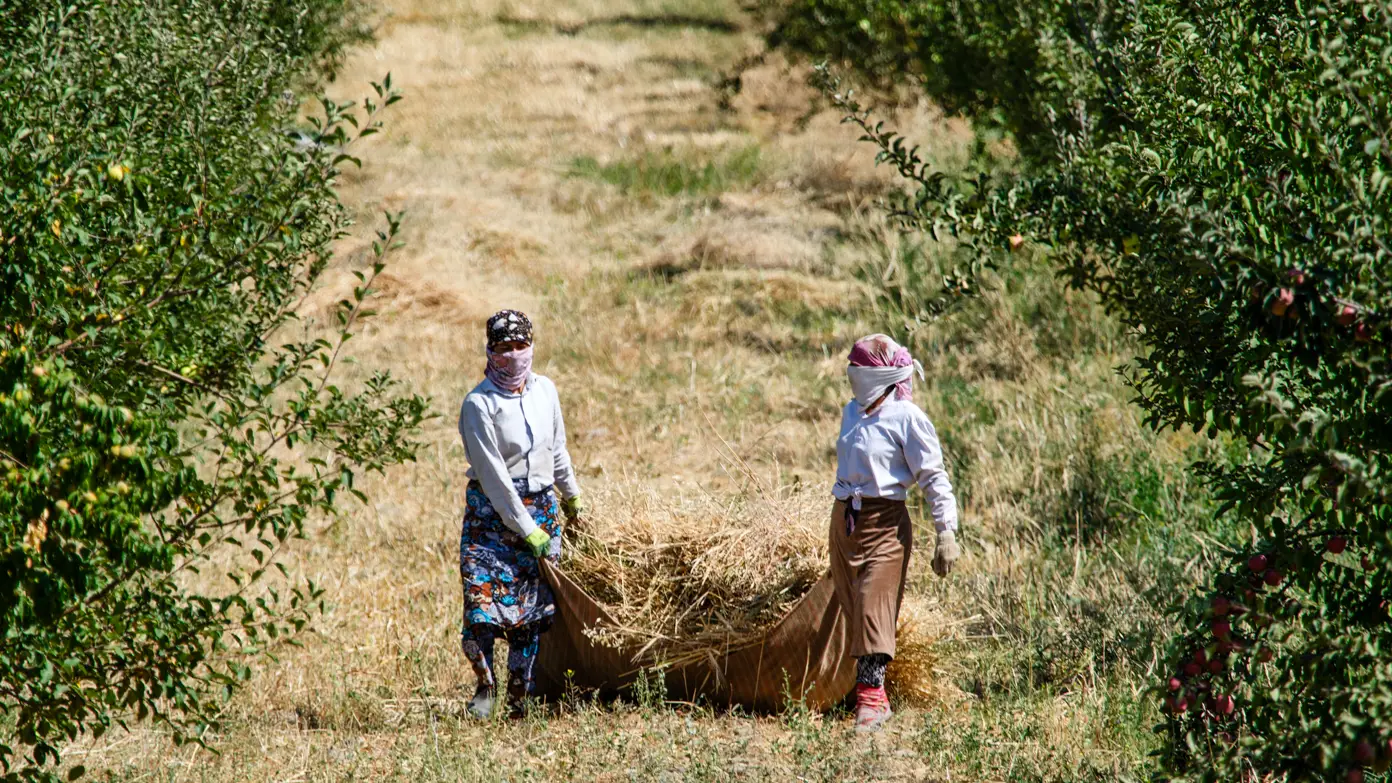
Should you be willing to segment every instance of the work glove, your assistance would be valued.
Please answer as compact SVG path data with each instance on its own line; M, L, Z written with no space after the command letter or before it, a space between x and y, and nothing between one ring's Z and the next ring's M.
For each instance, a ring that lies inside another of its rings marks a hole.
M948 575L961 554L961 550L955 539L953 531L941 531L937 536L935 551L931 566L938 576L943 577Z
M561 508L568 522L576 522L584 513L586 510L580 495L562 499Z
M543 558L549 553L550 543L550 537L545 530L538 528L526 536L525 541L532 554L539 559Z

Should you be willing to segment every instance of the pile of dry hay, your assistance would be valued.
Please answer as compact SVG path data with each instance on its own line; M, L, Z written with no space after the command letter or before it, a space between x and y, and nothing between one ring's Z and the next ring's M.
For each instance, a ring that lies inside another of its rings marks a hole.
M739 647L776 622L827 570L825 525L827 503L807 492L782 491L742 493L728 499L645 490L637 493L616 492L598 504L606 513L594 516L573 536L564 568L569 576L609 609L619 626L593 632L603 643L638 647L648 662L678 663L712 648Z
M831 503L824 493L792 488L755 488L728 498L717 498L700 491L612 490L594 504L604 512L592 515L579 530L568 531L568 552L562 564L567 574L608 609L618 625L589 632L601 644L639 649L635 663L675 665L711 658L711 651L735 649L758 641L828 571L827 530ZM899 652L890 672L899 701L922 702L936 700L934 643L941 618L910 598L900 620Z

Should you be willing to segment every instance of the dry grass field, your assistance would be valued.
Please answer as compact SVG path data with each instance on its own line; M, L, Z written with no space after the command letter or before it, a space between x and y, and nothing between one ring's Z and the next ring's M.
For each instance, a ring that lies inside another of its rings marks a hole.
M818 108L802 70L772 58L743 72L743 88L730 98L720 83L762 45L752 21L733 0L386 0L376 42L356 52L331 92L355 97L388 71L405 94L342 187L362 235L347 241L303 323L313 331L354 271L369 263L367 241L383 210L405 210L404 247L392 257L348 375L386 366L436 402L419 461L363 484L371 500L320 522L286 559L292 573L325 586L330 606L295 646L283 646L229 706L212 751L171 745L159 731L142 727L69 748L67 759L119 781L261 781L1110 780L1143 773L1155 714L1143 689L1164 596L1148 589L1189 580L1204 537L1174 530L1207 502L1177 466L1209 446L1181 433L1158 437L1141 429L1115 371L1131 350L1123 332L1093 305L1026 263L952 318L914 330L912 342L930 377L916 397L941 431L962 500L966 559L949 581L930 574L931 526L924 523L910 593L922 664L889 730L872 738L853 735L844 714L752 716L666 702L656 681L616 705L575 700L553 714L478 726L460 716L473 680L458 648L457 542L466 467L455 429L458 400L481 376L482 319L502 306L524 309L536 320L540 370L558 382L596 536L645 535L656 543L713 525L748 529L747 548L803 539L815 554L826 519L847 348L859 334L904 327L905 270L940 264L941 251L886 228L874 203L895 182L836 115ZM971 133L930 106L904 102L889 117L945 166L963 160ZM903 293L900 306L875 294L880 289Z

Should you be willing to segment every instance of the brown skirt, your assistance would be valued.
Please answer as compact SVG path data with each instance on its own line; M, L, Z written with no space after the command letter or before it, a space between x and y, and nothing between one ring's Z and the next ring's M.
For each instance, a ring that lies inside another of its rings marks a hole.
M854 532L847 536L845 521L846 502L838 501L833 506L829 537L831 566L830 570L837 598L847 616L849 627L849 654L854 657L878 653L894 656L897 618L902 600L913 541L912 521L903 501L865 498L857 515Z

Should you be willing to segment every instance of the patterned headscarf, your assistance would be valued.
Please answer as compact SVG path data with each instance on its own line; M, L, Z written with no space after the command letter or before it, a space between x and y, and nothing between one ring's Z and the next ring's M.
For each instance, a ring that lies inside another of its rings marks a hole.
M525 314L514 310L503 310L491 317L487 323L487 342L485 374L497 387L509 392L520 392L529 380L533 363L532 324ZM496 351L502 344L510 342L525 343L522 347L507 351Z
M503 310L490 317L487 323L487 344L490 349L503 342L524 342L530 345L533 341L533 324L525 314L516 310Z

